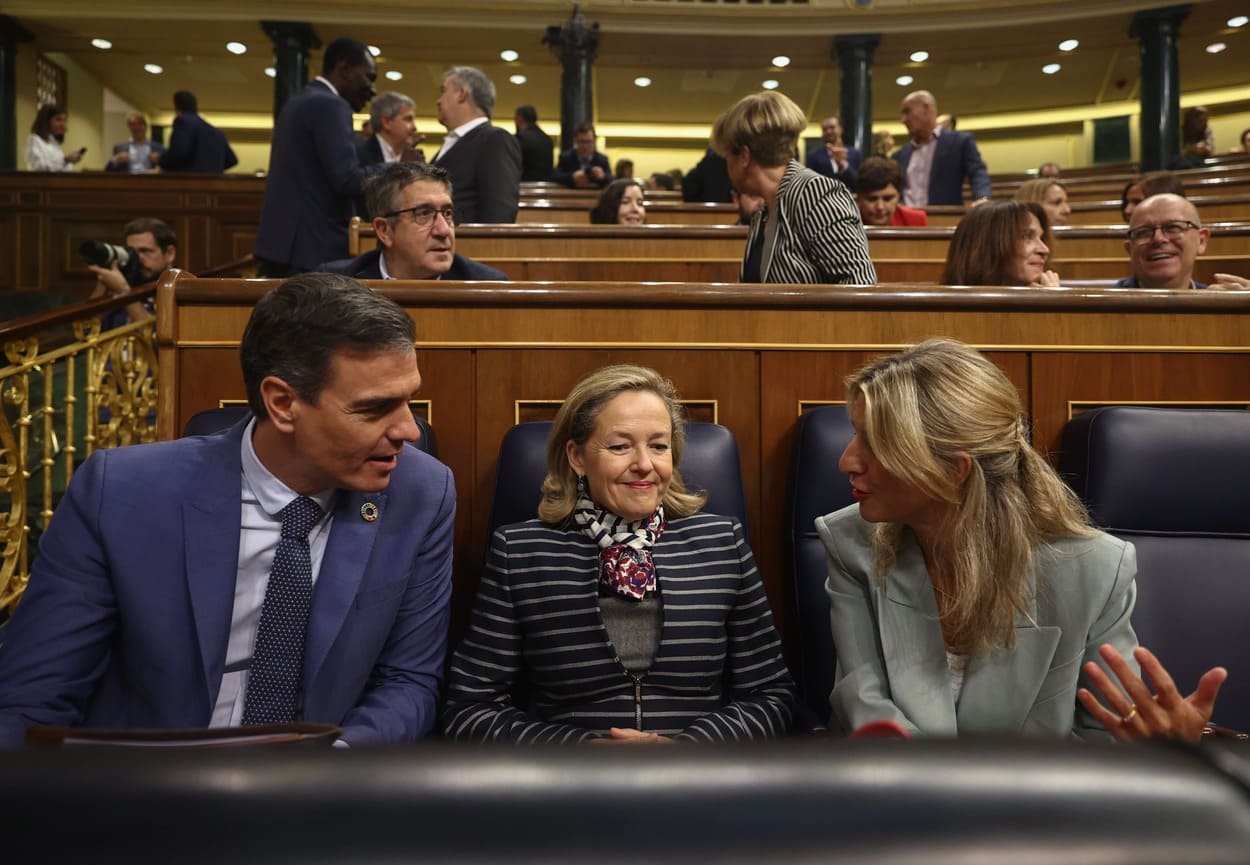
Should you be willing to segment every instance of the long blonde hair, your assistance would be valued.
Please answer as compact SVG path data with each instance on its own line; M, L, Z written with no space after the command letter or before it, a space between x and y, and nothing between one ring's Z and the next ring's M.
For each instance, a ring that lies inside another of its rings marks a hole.
M1018 393L1006 375L978 352L952 339L932 339L870 364L846 379L848 403L862 401L865 435L870 448L886 470L936 500L950 504L936 533L937 547L928 552L952 589L943 614L944 632L955 651L979 654L1013 646L1016 615L1028 613L1036 588L1036 555L1051 538L1093 535L1083 505L1029 443ZM905 527L899 524L880 524L873 539L877 578L885 579L903 540ZM967 479L958 483L959 467L964 455L972 460Z

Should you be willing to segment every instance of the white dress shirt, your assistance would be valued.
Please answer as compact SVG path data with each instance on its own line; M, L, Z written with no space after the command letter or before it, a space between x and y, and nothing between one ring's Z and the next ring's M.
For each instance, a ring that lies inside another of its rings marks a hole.
M903 204L910 207L927 208L929 183L937 141L941 133L941 128L935 128L928 141L921 145L912 140L913 148L906 171L906 183L903 196Z
M449 131L442 144L438 153L435 157L435 161L441 158L462 138L470 131L481 125L485 124L489 122L489 118L483 116L475 118Z
M32 133L28 139L25 154L28 171L73 171L73 164L67 161L60 143L51 137L45 139Z

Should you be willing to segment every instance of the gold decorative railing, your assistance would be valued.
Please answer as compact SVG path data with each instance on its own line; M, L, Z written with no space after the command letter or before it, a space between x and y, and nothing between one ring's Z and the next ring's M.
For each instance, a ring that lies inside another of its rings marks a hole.
M156 439L157 373L153 318L102 331L102 315L152 293L148 288L126 297L75 304L47 314L26 317L0 326L5 365L0 370L0 612L12 610L27 585L33 557L30 547L43 532L77 464L96 449L152 441Z

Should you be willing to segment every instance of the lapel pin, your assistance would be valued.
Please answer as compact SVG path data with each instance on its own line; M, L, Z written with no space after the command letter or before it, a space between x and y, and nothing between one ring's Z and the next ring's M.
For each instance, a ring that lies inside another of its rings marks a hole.
M366 502L361 505L360 512L362 518L367 522L372 522L377 520L379 516L379 509L376 503L370 502Z

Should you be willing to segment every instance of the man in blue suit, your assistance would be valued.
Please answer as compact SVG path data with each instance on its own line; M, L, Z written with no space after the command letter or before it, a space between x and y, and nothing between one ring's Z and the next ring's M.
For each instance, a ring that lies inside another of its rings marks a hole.
M172 171L206 173L222 173L236 165L238 160L221 130L201 118L198 113L198 102L195 94L188 91L179 91L174 94L175 118L173 122L169 147L159 158L159 167L165 171Z
M912 139L892 156L899 162L904 181L903 203L909 207L924 208L930 205L963 205L963 181L969 182L972 197L971 206L976 206L989 200L992 193L991 181L974 139L971 135L953 130L941 129L937 126L936 100L929 91L916 91L905 97L901 106L901 118Z
M342 36L328 44L323 60L322 74L286 102L278 116L272 139L270 160L260 223L253 250L264 276L279 278L313 269L320 262L348 255L348 225L367 170L361 164L353 132L352 111L361 111L373 96L377 65L364 44Z
M252 415L222 434L96 452L79 468L44 536L28 587L0 649L0 747L19 747L30 725L64 725L115 728L200 728L254 723L253 703L272 696L263 689L248 693L253 677L283 675L291 698L263 720L327 723L342 727L341 746L411 742L432 728L446 647L456 489L447 467L407 444L419 436L408 402L420 386L412 320L398 305L343 275L309 274L291 278L258 301L241 340L241 362ZM283 518L297 503L311 520L296 531ZM262 647L287 662L277 673ZM302 547L302 568L292 564L292 548ZM266 630L270 621L286 622L285 631Z
M830 116L821 121L822 143L818 146L809 150L806 156L806 165L809 169L840 181L853 190L858 169L863 160L862 153L856 148L846 146L842 140L840 122L837 116Z
M454 280L508 280L503 272L455 253L455 217L451 184L446 170L436 166L412 163L391 163L365 181L365 194L368 210L375 215L372 222L379 246L355 258L323 263L317 270L347 275L357 279Z

